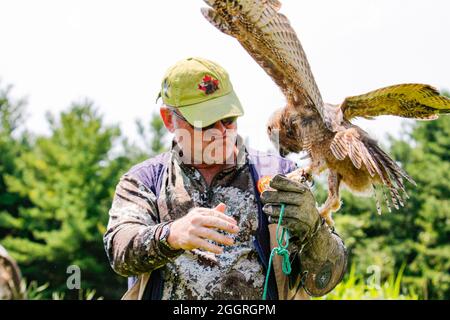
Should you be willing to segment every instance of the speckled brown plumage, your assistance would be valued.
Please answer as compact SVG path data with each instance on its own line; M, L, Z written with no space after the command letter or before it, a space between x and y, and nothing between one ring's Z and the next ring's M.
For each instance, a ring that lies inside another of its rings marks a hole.
M405 84L387 87L362 95L348 98L340 105L324 104L305 53L297 36L286 17L280 13L281 3L277 0L204 0L210 7L201 9L205 18L221 31L237 39L240 43L281 89L287 100L287 105L272 116L268 125L268 133L271 140L279 145L279 149L282 154L306 152L311 160L311 165L290 175L293 179L321 173L325 169L329 169L328 188L328 197L320 212L329 224L333 224L330 214L340 208L339 188L344 183L352 192L377 195L377 211L381 213L380 198L384 196L388 208L403 206L407 196L404 183L405 179L414 184L413 179L393 160L389 157L365 131L350 122L352 118L359 117L370 118L382 115L394 115L409 118L428 120L436 119L439 115L450 113L450 100L440 95L438 91L431 86L420 84Z

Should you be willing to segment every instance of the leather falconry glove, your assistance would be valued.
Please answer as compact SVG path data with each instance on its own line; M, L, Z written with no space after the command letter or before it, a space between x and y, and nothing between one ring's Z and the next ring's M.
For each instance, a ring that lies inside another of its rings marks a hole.
M331 230L319 214L314 196L307 185L290 179L283 175L277 175L270 182L271 189L264 191L261 195L261 200L264 204L263 211L268 215L269 223L278 223L281 210L281 204L285 204L285 209L281 225L289 230L290 240L294 245L294 252L290 255L295 257L294 262L299 262L297 274L301 275L301 283L308 294L312 296L322 296L334 289L345 273L347 264L347 252L342 240L335 232ZM293 271L291 276L296 276Z
M290 179L282 175L277 175L270 181L270 186L273 190L266 190L261 195L261 200L264 205L263 210L268 216L269 222L277 225L281 211L281 204L285 204L285 209L283 217L282 226L288 229L291 235L291 240L298 244L302 244L308 241L318 229L321 223L321 219L318 212L315 199L309 188L305 185Z

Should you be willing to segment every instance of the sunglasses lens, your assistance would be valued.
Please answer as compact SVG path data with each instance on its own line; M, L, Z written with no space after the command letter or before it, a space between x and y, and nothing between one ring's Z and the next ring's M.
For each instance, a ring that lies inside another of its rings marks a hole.
M221 121L223 126L227 126L226 127L233 125L237 120L237 117L232 117L230 118L222 119ZM194 129L200 130L207 131L205 130L213 129L216 125L217 122L206 127L200 128L196 128Z
M212 124L206 127L200 128L197 129L205 131L207 130L212 129L215 127L215 123Z
M222 124L225 126L229 126L234 124L236 122L237 118L238 117L229 117L231 118L227 118L222 120Z
M229 126L234 125L237 120L237 117L231 117L220 120L223 126ZM214 128L217 122L205 127L201 128L197 127L193 127L197 130L204 130L202 131L208 130ZM184 121L188 123L189 123L183 116L174 110L173 111L174 115Z

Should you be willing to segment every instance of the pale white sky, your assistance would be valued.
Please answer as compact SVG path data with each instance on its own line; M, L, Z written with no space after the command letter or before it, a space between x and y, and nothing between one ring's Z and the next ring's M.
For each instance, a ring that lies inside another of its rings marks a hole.
M175 62L188 56L202 56L218 62L227 69L247 113L239 123L242 135L250 137L251 146L265 150L270 146L265 131L265 125L271 113L284 104L284 98L276 86L234 39L219 32L202 17L199 10L204 5L202 0L168 0L160 1L138 0L0 0L0 79L15 86L14 95L28 95L29 126L36 132L48 132L44 116L46 110L57 112L86 97L94 100L109 123L119 123L127 136L136 137L134 120L138 118L146 120L157 107L155 100L164 71ZM288 16L302 42L325 101L335 103L341 102L346 96L363 93L383 86L405 82L427 83L442 89L450 87L450 0L284 0L281 12ZM395 134L399 131L401 122L384 116L381 120L357 122L379 139L387 133Z

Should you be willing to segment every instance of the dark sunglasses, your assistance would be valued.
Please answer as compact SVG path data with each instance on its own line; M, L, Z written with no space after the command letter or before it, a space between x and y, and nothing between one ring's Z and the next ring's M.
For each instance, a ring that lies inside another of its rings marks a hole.
M173 109L171 109L171 110L175 116L189 124L192 127L197 130L203 130L203 131L214 128L217 122L210 125L206 127L201 128L195 127L188 122L186 118ZM238 117L230 117L220 120L221 121L223 126L228 127L229 127L235 124L237 120Z

